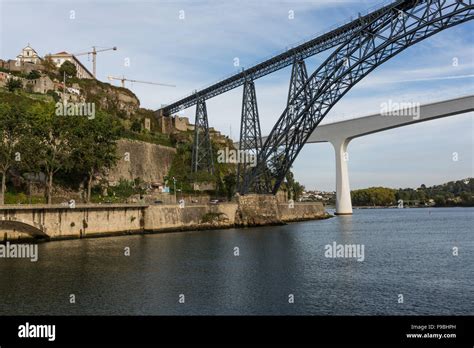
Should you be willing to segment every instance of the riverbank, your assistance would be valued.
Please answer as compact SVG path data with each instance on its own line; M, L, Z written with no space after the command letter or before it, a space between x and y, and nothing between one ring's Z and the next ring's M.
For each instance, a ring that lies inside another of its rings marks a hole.
M173 205L105 204L79 205L73 208L62 206L13 206L0 208L0 235L3 242L9 241L40 240L46 241L137 234L159 233L192 230L220 229L238 227L248 227L274 225L280 225L295 221L322 219L330 217L321 203L299 203L289 204L285 202L279 202L274 195L245 195L237 198L235 202L224 203L215 205L207 204L190 204L185 206Z

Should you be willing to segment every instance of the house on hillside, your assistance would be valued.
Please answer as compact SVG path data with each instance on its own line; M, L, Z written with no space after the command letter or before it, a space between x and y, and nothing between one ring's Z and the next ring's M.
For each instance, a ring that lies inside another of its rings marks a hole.
M83 79L93 79L94 77L92 73L72 54L71 54L64 51L54 54L47 55L52 59L52 60L55 65L59 68L65 61L69 61L75 65L77 72L76 78L77 77Z
M36 51L29 44L21 50L20 54L16 55L16 59L10 59L6 61L2 60L0 63L0 66L5 69L12 71L16 71L28 74L30 72L34 70L43 70L42 59Z

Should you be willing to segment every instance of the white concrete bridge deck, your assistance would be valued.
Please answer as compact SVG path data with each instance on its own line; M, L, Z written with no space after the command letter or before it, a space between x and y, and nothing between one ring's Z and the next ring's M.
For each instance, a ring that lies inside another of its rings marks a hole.
M395 128L445 117L468 113L474 111L474 95L471 95L422 105L416 108L407 109L391 110L387 113L382 113L318 126L308 140L308 143L329 142L334 146L336 157L336 214L341 215L352 214L352 205L350 191L349 178L347 164L347 147L350 141L355 138ZM403 116L399 115L403 112Z
M311 143L330 142L334 147L336 155L336 214L342 215L347 214L352 214L352 206L350 192L349 179L347 165L347 147L350 141L355 138L386 130L445 117L463 114L474 111L474 95L464 96L426 104L413 108L403 108L390 110L390 108L385 112L357 118L326 124L319 125L309 138L307 143ZM266 137L262 137L262 141L266 142Z

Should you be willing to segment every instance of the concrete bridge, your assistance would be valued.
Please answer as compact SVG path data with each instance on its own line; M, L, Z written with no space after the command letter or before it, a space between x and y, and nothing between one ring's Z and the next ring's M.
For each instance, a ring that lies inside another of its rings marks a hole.
M321 125L317 127L310 137L307 143L311 143L330 142L334 147L336 160L336 214L342 215L347 214L352 214L352 206L350 193L349 178L347 164L347 147L350 141L355 138L395 128L445 117L463 114L474 111L474 95L471 95L462 97L431 103L415 107L413 105L377 114L344 121Z

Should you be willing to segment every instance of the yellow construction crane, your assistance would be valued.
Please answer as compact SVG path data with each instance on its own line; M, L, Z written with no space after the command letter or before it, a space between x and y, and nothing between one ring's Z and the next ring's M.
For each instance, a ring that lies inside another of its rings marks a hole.
M122 81L121 82L122 87L125 87L125 81L128 81L134 83L140 83L156 85L171 87L176 87L175 85L160 83L151 82L134 80L132 79L128 79L123 76L121 77L108 76L109 81L116 80Z
M73 55L77 56L86 55L92 54L93 68L93 75L95 79L96 77L96 59L97 53L112 50L117 50L117 46L116 48L115 46L110 48L97 49L97 46L92 46L92 51L78 53Z

